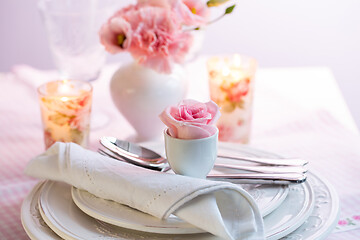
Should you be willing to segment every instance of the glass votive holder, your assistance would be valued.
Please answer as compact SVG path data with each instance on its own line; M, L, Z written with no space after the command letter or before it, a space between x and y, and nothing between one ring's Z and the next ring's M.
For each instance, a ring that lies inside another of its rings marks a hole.
M38 89L44 133L44 140L46 149L48 149L51 145L57 141L66 142L74 142L86 148L88 144L90 127L90 120L92 97L92 86L86 82L71 80L57 80L41 85Z
M229 56L219 56L210 58L207 62L208 75L209 79L210 97L213 101L217 103L220 108L221 116L217 123L217 126L219 130L219 140L223 141L244 143L248 143L250 138L252 116L252 112L254 85L254 78L257 66L257 61L253 58L236 54Z

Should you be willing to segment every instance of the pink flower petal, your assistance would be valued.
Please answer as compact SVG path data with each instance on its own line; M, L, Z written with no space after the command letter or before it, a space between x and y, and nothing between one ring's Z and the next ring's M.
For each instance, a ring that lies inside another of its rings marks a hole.
M211 114L212 118L208 123L209 124L215 124L219 118L221 114L220 115L220 110L218 106L215 102L211 101L210 101L206 103L207 108L209 113Z
M159 116L163 123L169 127L169 133L172 137L184 139L196 139L201 138L208 137L216 133L217 131L215 124L216 121L219 116L219 109L214 102L209 102L205 104L194 100L183 100L177 107L171 106L167 107Z
M209 137L216 133L217 129L216 126L202 125L183 125L178 128L178 133L177 138L182 139L197 139Z

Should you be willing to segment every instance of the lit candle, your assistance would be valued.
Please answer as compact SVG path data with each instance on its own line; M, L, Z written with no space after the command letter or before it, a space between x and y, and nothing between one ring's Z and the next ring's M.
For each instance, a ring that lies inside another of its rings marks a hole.
M68 80L50 82L43 85L38 88L44 132L44 139L46 148L50 147L55 141L68 142L74 142L85 147L87 146L88 142L90 126L90 118L92 95L92 88L90 84L85 82Z
M253 92L254 77L256 69L256 61L252 58L236 55L225 57L213 57L208 60L207 65L209 78L210 94L211 99L217 103L221 108L221 116L217 124L219 131L219 141L229 141L245 143L249 141L251 127Z

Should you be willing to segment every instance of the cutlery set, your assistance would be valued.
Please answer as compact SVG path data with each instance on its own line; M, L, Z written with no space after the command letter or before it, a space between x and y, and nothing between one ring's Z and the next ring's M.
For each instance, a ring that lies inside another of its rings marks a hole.
M234 180L238 183L271 184L294 184L306 181L306 174L308 170L307 166L308 161L301 159L287 159L259 158L240 156L234 156L221 153L217 158L222 158L235 160L239 160L243 162L247 162L256 163L256 165L232 164L215 163L215 168L226 168L246 171L247 172L235 173L209 174L206 178L213 179L229 179ZM125 162L146 168L162 172L166 172L172 169L166 159L159 154L149 149L134 143L117 139L113 137L101 137L100 142L103 147L98 150L100 154Z

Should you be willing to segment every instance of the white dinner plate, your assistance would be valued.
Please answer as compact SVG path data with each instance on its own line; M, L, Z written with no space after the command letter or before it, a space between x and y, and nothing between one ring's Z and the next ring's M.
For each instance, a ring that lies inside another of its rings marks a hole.
M114 237L114 233L118 237L124 237L128 236L132 239L139 239L128 234L143 235L151 239L170 239L188 239L189 234L174 234L168 235L143 232L142 233L122 228L106 223L91 217L81 211L74 203L71 196L71 186L60 182L49 181L44 184L39 200L39 210L45 222L49 225L51 229L65 239L91 239L95 236L101 234L101 237ZM311 213L314 203L314 196L309 183L302 184L290 187L289 194L280 207L264 218L265 224L266 236L270 239L277 239L282 237L293 231L303 223ZM202 233L209 237L203 239L218 239L206 233ZM192 237L198 237L198 234L193 234Z
M306 195L311 195L311 185L314 189L315 201L311 200L309 202L315 202L315 207L310 216L297 230L288 235L283 239L299 239L308 240L325 238L331 231L337 222L339 209L338 197L332 187L324 180L310 173L306 184L295 185L290 188L290 194L279 208L264 218L266 231L267 239L276 239L284 236L295 229L302 222L302 218L306 218L306 211L302 208L298 213L294 213L294 206L297 205L298 200ZM89 217L76 207L76 205L71 201L70 186L65 184L48 182L47 184L53 184L58 185L57 189L54 193L52 205L57 205L51 215L42 209L42 214L46 223L50 225L53 230L66 239L88 239L92 238L111 239L115 238L124 240L149 238L154 239L204 239L208 240L217 238L207 233L199 234L177 235L156 234L134 231L114 226ZM39 224L40 220L39 210L36 203L39 201L40 187L36 186L33 190L25 199L22 207L22 222L25 229L31 239L59 239L53 237L54 233L44 224ZM311 209L311 203L305 209ZM293 221L294 217L299 220Z
M42 186L43 186L44 182L41 182L36 185L23 201L21 209L21 221L25 231L29 237L33 240L42 239L47 239L60 240L62 239L51 230L44 221L41 216L38 207L38 201Z
M309 218L296 230L282 239L287 240L293 239L312 240L317 240L324 239L335 227L338 220L339 206L339 202L337 194L328 182L321 178L313 174L309 174L309 181L314 188L315 198L315 206ZM113 240L114 237L121 240L150 239L177 239L182 240L181 235L175 235L175 236L145 233L125 229L110 225L89 217L80 210L75 207L70 198L70 192L66 195L67 206L72 209L69 218L73 215L78 216L80 221L72 220L75 228L82 228L89 225L94 227L86 230L87 232L92 230L93 236L100 237L105 240ZM54 233L41 219L38 207L37 208L40 193L40 189L37 185L28 195L24 200L21 212L22 223L27 233L31 239L60 239ZM187 239L214 240L217 238L208 234L189 234ZM67 238L70 239L86 239L84 238ZM280 214L280 209L278 209L276 214ZM65 211L68 215L70 211Z
M61 236L65 239L90 239L99 238L108 240L119 239L124 240L147 239L175 239L179 240L188 239L213 240L220 239L207 233L180 235L154 234L130 230L111 225L90 217L77 208L71 199L70 186L63 183L55 182L58 193L52 199L58 204L63 206L52 212L53 216L47 217L42 209L42 215L46 223ZM310 173L308 181L314 187L316 208L314 208L309 218L295 231L285 237L284 239L296 239L309 240L325 238L331 231L337 222L339 207L338 197L332 188L327 182ZM30 212L39 212L35 205L39 200L36 194L30 194L23 203L28 203L32 207L31 211L24 211L24 206L22 209L22 219L26 215L30 218L36 218L32 221L23 221L24 227L29 235L35 236L31 239L51 239L50 233L47 238L42 237L48 234L48 228L45 232L44 227L40 228L35 224L37 217ZM269 235L270 228L269 221L284 221L292 219L292 214L290 213L293 208L292 201L286 201L296 196L299 189L290 190L288 197L281 206L265 218L265 224L267 239L277 239L276 235ZM279 231L277 236L286 235L286 229L278 229ZM51 182L46 183L51 185Z

